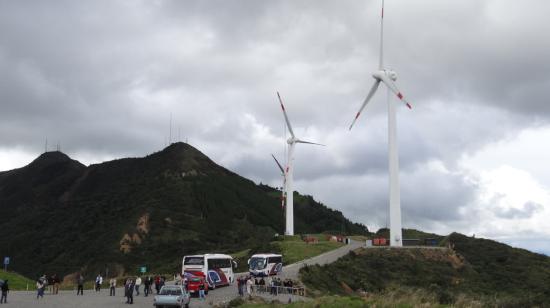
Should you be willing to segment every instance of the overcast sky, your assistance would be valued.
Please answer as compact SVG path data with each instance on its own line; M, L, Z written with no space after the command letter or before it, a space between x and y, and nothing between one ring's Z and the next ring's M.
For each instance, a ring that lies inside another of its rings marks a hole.
M257 182L280 186L282 181L270 156L272 152L284 161L285 127L275 91L280 91L297 137L326 144L327 148L298 144L295 157L295 188L375 230L387 224L388 181L387 174L387 108L384 89L376 94L351 132L347 129L373 81L371 74L378 66L381 1L136 1L66 1L0 1L0 171L24 166L44 151L46 137L51 151L59 141L63 152L86 164L130 156L143 156L163 148L169 141L169 121L172 114L172 141L186 140L220 164ZM550 166L548 159L550 132L550 48L549 1L475 0L387 0L385 11L385 64L398 72L398 86L413 105L412 111L398 104L398 128L403 226L444 234L454 231L497 240L550 255Z

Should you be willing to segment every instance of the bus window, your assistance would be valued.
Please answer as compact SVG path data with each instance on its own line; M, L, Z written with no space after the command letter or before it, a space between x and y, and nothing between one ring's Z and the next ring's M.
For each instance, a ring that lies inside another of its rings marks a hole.
M186 257L184 261L184 265L204 265L204 258L202 257Z
M268 263L273 263L277 264L278 263L282 263L282 257L278 256L279 257L269 257L268 259Z
M208 265L208 269L213 269L228 268L232 268L231 259L207 259Z

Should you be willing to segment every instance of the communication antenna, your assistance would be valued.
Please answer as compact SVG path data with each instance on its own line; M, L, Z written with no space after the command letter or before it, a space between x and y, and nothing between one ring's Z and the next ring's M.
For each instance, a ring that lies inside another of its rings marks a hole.
M178 142L181 141L180 134L181 130L181 126L179 124L178 127Z
M44 152L45 154L48 150L47 151L48 147L48 140L46 136L45 145L45 152Z
M170 113L170 121L169 136L169 145L172 144L172 113Z

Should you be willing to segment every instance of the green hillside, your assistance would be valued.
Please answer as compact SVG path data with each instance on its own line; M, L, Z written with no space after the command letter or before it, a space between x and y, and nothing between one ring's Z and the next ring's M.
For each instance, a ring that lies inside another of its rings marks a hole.
M183 255L204 252L261 251L274 235L283 231L283 215L277 191L271 187L256 184L216 164L202 153L188 144L176 143L161 151L142 158L129 158L116 160L86 167L59 152L44 153L26 167L0 173L0 226L5 236L0 237L0 255L11 255L11 268L31 278L46 273L64 275L83 270L90 278L100 271L112 273L133 272L140 265L146 265L150 270L167 273L177 271ZM297 195L295 206L296 231L300 233L318 233L329 230L339 230L351 234L367 234L367 227L349 222L340 212L332 210L309 197Z
M7 271L7 272L2 269L0 269L0 280L4 281L8 280L9 289L13 291L18 290L27 290L27 285L29 288L29 290L33 290L35 287L35 282L32 280L10 271Z
M360 249L330 265L308 267L301 271L303 281L312 289L314 294L358 295L368 292L374 294L400 294L394 290L410 290L414 293L427 294L435 299L436 303L452 304L458 301L477 302L492 306L528 307L545 305L550 302L550 258L521 249L514 248L491 240L470 238L460 234L454 233L444 239L444 244L453 248L425 249L390 249L384 248ZM403 296L410 296L405 291Z

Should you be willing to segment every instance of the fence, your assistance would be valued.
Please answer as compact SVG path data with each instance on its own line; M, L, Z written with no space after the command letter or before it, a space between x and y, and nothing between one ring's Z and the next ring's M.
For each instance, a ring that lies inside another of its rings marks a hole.
M305 287L299 286L287 287L289 286L279 286L257 285L252 285L252 292L260 294L268 294L277 296L278 295L284 295L284 294L304 296L306 295Z

